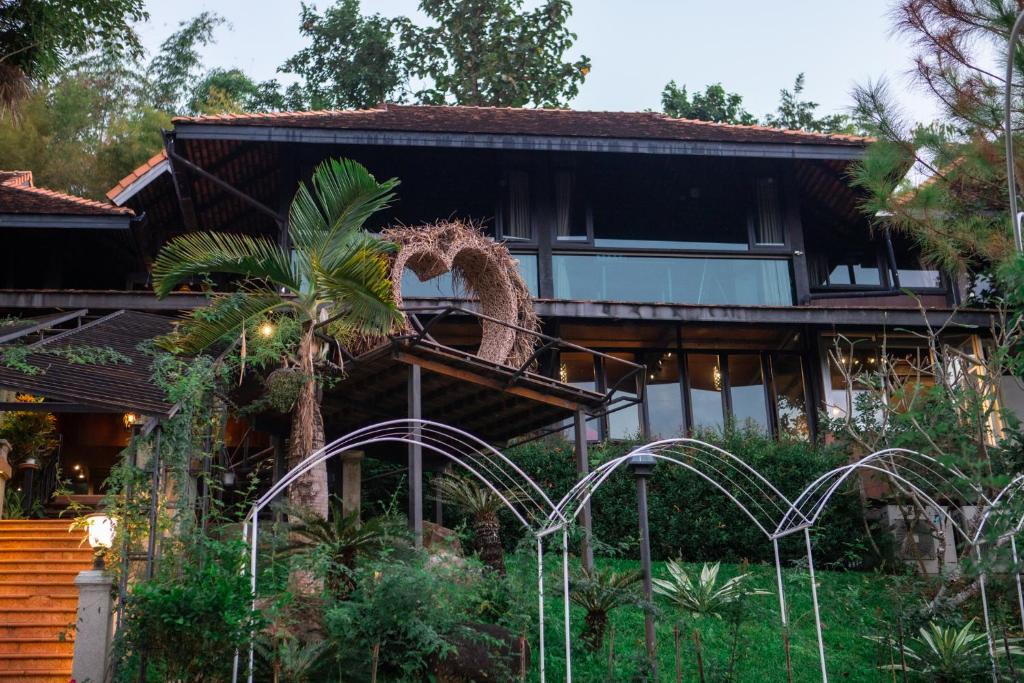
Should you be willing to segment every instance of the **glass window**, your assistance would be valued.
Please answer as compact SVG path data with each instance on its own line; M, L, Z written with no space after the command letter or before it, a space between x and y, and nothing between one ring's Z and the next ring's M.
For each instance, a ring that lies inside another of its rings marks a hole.
M569 353L560 353L559 378L561 382L566 383L581 389L596 391L594 357L586 353ZM600 439L599 429L597 420L586 421L587 441L596 441ZM576 440L573 426L573 419L567 421L568 428L562 432L570 441Z
M755 242L760 245L783 246L785 242L785 237L777 185L774 178L768 177L755 179L755 196L757 204L755 215Z
M467 298L464 286L456 286L450 271L427 281L421 281L408 267L403 273L401 287L403 298ZM518 261L520 273L526 283L531 295L536 297L538 289L537 255L529 253L517 253L512 256Z
M578 185L576 174L568 170L555 171L554 178L555 229L556 239L560 241L584 241L588 240L585 207Z
M646 358L649 373L646 390L646 399L651 438L656 439L670 438L682 436L685 431L681 394L678 358L674 352L651 354Z
M632 160L629 165L614 166L615 161L599 160L591 167L588 188L593 208L594 242L596 246L617 247L734 250L745 251L749 249L748 213L751 206L749 180L738 175L734 169L713 168L706 164L690 164L686 169L657 160Z
M920 250L906 238L898 235L893 235L892 239L895 259L901 288L921 289L942 287L940 271L923 264L920 257Z
M640 435L640 405L636 404L613 412L608 415L609 439L637 439ZM609 359L604 360L606 386L609 390L615 387L617 391L613 397L627 394L636 396L636 381L634 377L625 377L633 368L628 365ZM636 363L636 356L632 353L617 352L609 354L612 358L622 359L631 363Z
M775 408L779 435L805 439L810 437L802 363L800 357L794 354L773 354L771 358L772 376L776 404Z
M728 356L728 364L729 390L732 415L737 427L742 429L753 427L767 433L769 429L765 389L760 356L753 354L734 354Z
M791 280L788 259L774 259L685 257L658 257L607 255L577 255L555 254L553 258L554 294L556 298L589 301L608 301L786 306L793 304Z
M872 286L877 287L882 285L881 272L878 265L877 253L872 250L855 252L831 254L814 254L809 257L809 266L811 271L812 287L819 288L842 286Z
M503 206L503 238L532 240L530 201L530 177L526 171L509 171L506 176L505 196Z
M722 429L724 425L724 416L722 400L723 379L718 356L713 354L687 354L687 374L689 386L689 401L691 408L694 429Z

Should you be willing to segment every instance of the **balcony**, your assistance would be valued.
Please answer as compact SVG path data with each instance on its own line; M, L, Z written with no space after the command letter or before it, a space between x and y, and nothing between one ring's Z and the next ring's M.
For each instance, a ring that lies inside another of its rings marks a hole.
M681 255L677 256L661 256L614 254L554 254L552 266L555 298L585 301L608 301L711 305L791 306L794 302L792 277L788 257L734 257Z

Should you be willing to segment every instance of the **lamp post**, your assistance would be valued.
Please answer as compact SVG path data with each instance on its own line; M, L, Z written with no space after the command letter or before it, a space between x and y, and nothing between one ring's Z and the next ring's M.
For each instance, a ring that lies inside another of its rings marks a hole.
M1018 254L1024 254L1024 242L1022 242L1021 225L1022 216L1018 211L1014 161L1014 145L1012 131L1012 86L1014 66L1014 59L1018 37L1024 25L1024 10L1017 17L1010 34L1007 54L1004 101L1004 129L1010 214L1015 246Z
M80 681L107 681L109 655L112 638L112 589L113 577L104 570L104 554L113 545L116 523L104 513L96 512L86 517L89 544L94 553L94 562L91 569L80 572L74 581L79 590L72 671L72 679Z
M645 611L645 645L653 677L657 680L656 640L654 618L650 607L653 601L651 558L647 495L647 479L652 475L656 461L652 455L638 455L630 458L627 463L636 480L640 541L641 564L643 579L643 592L647 607Z

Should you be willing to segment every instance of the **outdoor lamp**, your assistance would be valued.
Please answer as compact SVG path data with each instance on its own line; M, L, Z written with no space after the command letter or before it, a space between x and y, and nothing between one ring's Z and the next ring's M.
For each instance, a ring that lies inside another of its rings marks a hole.
M132 412L126 412L123 417L123 422L126 429L129 429L139 422L139 417L136 413Z
M116 522L103 512L97 512L86 516L89 546L94 550L94 569L101 570L105 568L103 559L105 551L112 547Z
M264 322L260 325L259 330L260 334L265 338L271 337L274 333L275 329L272 323L268 322Z

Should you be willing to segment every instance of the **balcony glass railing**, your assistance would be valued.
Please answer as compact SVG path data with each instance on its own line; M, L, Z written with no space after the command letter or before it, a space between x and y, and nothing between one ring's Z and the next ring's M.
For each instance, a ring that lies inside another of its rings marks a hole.
M646 256L591 254L555 254L553 261L554 297L562 299L593 301L647 302L722 305L755 305L786 306L793 305L793 288L788 259L681 256Z
M413 272L407 269L403 272L402 283L402 298L437 298L454 299L465 298L465 293L461 287L456 287L450 272L424 282L420 281ZM536 254L527 254L517 253L512 255L519 261L520 274L526 282L532 296L536 297L538 290L537 258Z

